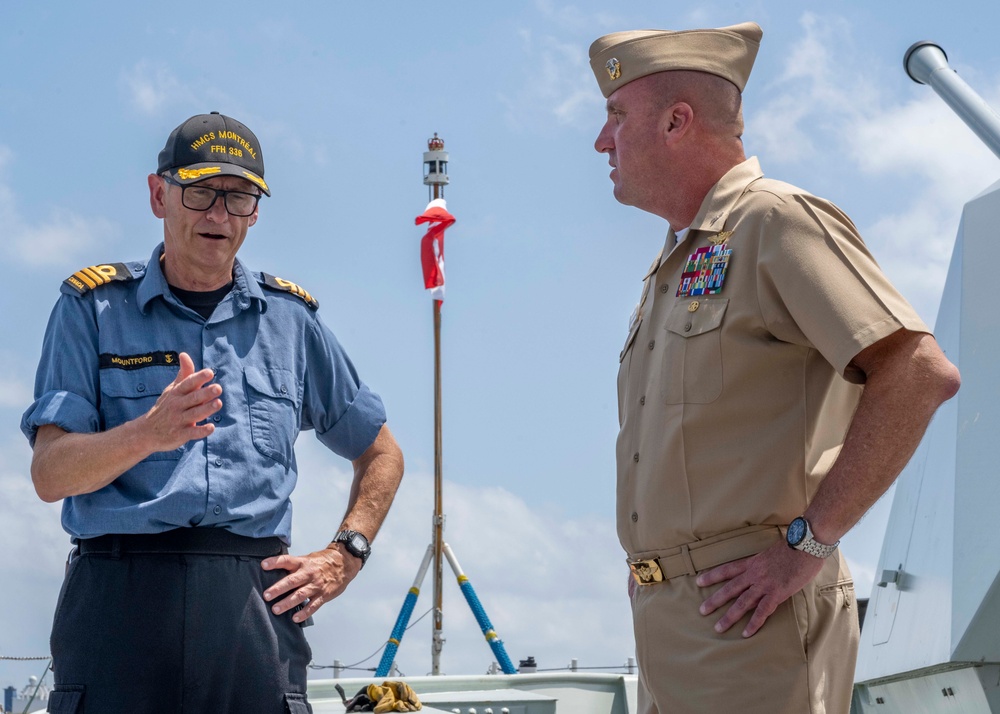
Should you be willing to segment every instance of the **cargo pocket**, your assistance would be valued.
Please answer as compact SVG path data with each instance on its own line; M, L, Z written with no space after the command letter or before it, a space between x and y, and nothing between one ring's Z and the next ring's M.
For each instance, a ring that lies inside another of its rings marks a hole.
M298 384L291 371L279 369L264 369L248 366L244 369L252 442L260 453L286 466L291 466L295 439L298 433L300 420L298 412Z
M52 714L77 714L83 711L83 702L85 690L85 685L67 685L56 685L49 697L47 711Z
M721 328L728 304L729 298L698 298L677 300L667 319L666 332L666 345L664 351L661 384L661 396L667 404L706 404L714 401L721 395L723 387L723 372L721 342Z
M306 698L306 694L294 693L285 693L285 714L312 714L312 709Z
M101 393L100 412L103 423L102 430L107 430L137 418L149 411L163 392L173 381L180 367L154 365L137 369L101 368L100 373L100 389ZM152 453L145 461L164 460L177 460L184 449L178 449L169 451Z

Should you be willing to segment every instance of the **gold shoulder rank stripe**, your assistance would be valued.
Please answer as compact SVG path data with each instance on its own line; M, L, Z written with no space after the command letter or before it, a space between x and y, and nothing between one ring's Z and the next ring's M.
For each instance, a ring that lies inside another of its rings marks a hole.
M263 272L264 284L272 288L290 293L300 298L312 309L318 309L319 305L318 301L308 292L296 284L291 282L271 275Z
M124 263L114 263L93 266L82 268L63 281L82 295L90 290L114 281L129 281L136 278Z

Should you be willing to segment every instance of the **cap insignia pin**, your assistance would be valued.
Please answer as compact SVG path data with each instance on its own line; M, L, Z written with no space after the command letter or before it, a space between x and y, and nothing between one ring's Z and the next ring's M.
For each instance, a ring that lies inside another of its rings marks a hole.
M606 64L606 69L611 80L617 80L621 75L621 65L617 58L611 58Z

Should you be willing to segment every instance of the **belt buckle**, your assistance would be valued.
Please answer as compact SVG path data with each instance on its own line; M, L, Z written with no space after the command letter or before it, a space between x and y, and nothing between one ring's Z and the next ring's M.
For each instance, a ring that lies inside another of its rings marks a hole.
M641 586L650 585L664 581L663 574L656 559L637 559L628 561L628 565L637 584Z

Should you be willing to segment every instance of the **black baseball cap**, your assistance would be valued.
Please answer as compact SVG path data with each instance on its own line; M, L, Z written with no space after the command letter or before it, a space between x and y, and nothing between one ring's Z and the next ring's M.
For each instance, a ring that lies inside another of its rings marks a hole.
M270 191L264 179L264 166L259 143L255 135L241 122L214 111L210 113L191 117L171 132L164 148L159 154L157 174L167 173L178 183L186 185L220 175L231 175L247 179L259 186L266 195L271 196Z

